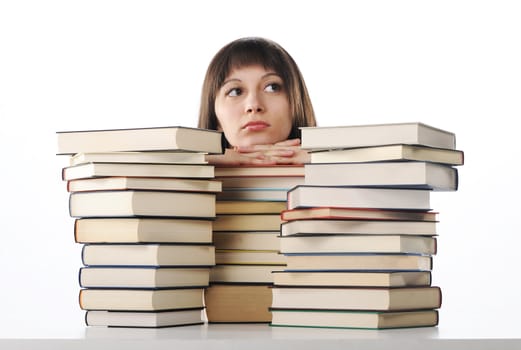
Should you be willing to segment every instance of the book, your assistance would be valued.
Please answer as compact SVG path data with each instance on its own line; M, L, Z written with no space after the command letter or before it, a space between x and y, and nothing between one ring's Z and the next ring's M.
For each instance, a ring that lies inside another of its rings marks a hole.
M223 153L222 138L222 132L213 130L186 127L182 126L168 126L164 127L131 128L96 130L60 131L56 132L57 140L58 155L92 152L135 151L184 151L214 153Z
M271 326L283 326L331 328L378 329L385 329L436 326L438 323L438 310L421 310L390 312L364 312L337 310L292 310L270 309L272 316Z
M271 315L269 308L272 302L272 295L270 286L266 285L231 285L213 284L207 288L204 295L208 322L213 323L267 323L271 321Z
M244 250L279 250L280 244L279 231L229 231L231 232L223 231L213 231L213 244L220 249L224 249L231 250L235 249Z
M308 220L294 220L282 223L280 231L280 236L305 235L319 235L344 234L385 235L436 235L436 228L437 223L433 221L410 221L388 220L370 220L316 219Z
M90 266L80 268L79 273L79 283L81 288L111 288L140 289L149 288L153 289L168 288L205 287L209 285L209 268L183 268L149 267L98 267Z
M272 271L280 271L284 269L284 266L270 265L216 265L210 269L210 283L251 283L272 284L273 282Z
M305 208L286 210L281 211L281 220L286 221L312 219L319 219L324 220L328 219L335 220L341 219L346 220L378 220L421 221L437 221L438 212L429 211L397 210L386 209L363 208L319 207L313 207L309 208Z
M269 189L289 189L300 184L304 184L304 176L242 176L238 177L219 177L218 180L222 182L222 186L224 190L240 188L251 189L255 188L260 189L260 188Z
M169 191L202 192L207 192L216 193L222 191L222 187L219 181L200 179L172 178L126 177L101 177L97 178L87 178L67 181L67 191L72 192L97 191L118 190L146 190Z
M279 214L225 214L221 215L218 215L213 223L213 230L216 231L275 231L280 229L280 225L282 222Z
M227 189L217 194L217 201L267 201L274 202L272 201L286 202L288 189L268 188L237 188L233 189Z
M89 244L82 247L81 257L83 265L88 266L157 266L181 267L210 266L215 265L215 250L213 245L166 244Z
M81 218L75 220L74 227L74 235L76 243L188 243L212 243L212 221L199 219L180 219L158 218Z
M203 288L162 289L143 289L139 290L133 289L81 289L79 295L79 303L82 310L108 310L131 311L152 311L203 308Z
M408 188L417 188L440 191L456 191L458 187L458 172L456 168L442 164L412 161L410 162L383 162L361 163L339 163L305 164L305 184L310 185L333 186L370 186L385 187Z
M323 254L290 254L286 255L286 271L305 270L313 271L326 270L349 270L386 271L428 271L432 270L433 262L431 256L424 255L402 254Z
M395 123L320 127L301 127L301 147L304 149L310 149L314 150L323 149L349 148L397 144L409 144L450 149L455 149L456 145L456 138L454 133L427 125L419 122L408 122L404 123Z
M124 327L149 328L160 328L177 326L196 325L204 323L202 317L203 308L195 308L195 309L164 311L135 311L137 312L121 311L91 310L86 312L85 317L86 326Z
M251 250L229 249L216 249L215 254L216 264L225 264L248 265L285 265L285 256L280 254L278 250Z
M432 281L431 275L431 271L307 271L304 270L300 271L273 271L273 282L275 285L288 286L334 286L357 287L394 287L417 286L430 286Z
M348 163L392 161L422 161L457 166L464 164L464 152L460 150L447 149L430 147L415 145L397 144L395 145L374 146L343 149L324 150L320 151L310 152L310 163Z
M205 178L209 179L214 177L214 169L213 165L205 164L182 164L124 163L95 163L91 162L62 168L62 178L64 181L97 177L117 176L140 177L162 177L185 178Z
M71 217L130 217L134 216L153 217L180 217L215 218L215 194L205 193L182 192L127 190L122 191L109 191L75 192L71 193L69 197L69 211Z
M412 310L425 309L435 309L441 307L441 289L435 286L415 287L382 288L360 287L291 287L273 286L272 291L272 309L312 309L384 311Z
M405 235L326 235L304 236L286 236L281 238L280 243L280 251L282 254L325 253L386 253L390 254L395 253L431 255L436 254L436 239L432 237Z
M291 177L304 177L304 169L303 165L264 165L260 166L248 165L243 165L241 166L216 166L215 171L215 178L228 177L260 177L264 176L271 177L282 177L286 176Z
M288 191L287 200L287 209L291 209L307 207L351 207L364 208L387 209L418 210L422 210L426 211L430 210L430 191L418 189L373 188L324 186L299 185Z
M285 197L283 201L231 201L233 200L226 201L216 200L216 215L223 214L279 214L286 209Z
M201 164L207 164L206 158L206 154L202 152L161 152L151 151L147 152L106 152L86 153L82 152L69 156L69 162L70 166L93 162L112 163L163 163L168 164L172 163Z

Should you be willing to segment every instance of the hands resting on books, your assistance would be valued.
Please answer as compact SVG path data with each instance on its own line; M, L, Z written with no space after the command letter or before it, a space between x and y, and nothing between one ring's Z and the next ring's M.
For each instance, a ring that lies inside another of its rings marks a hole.
M264 165L287 164L303 164L310 161L310 157L309 153L300 147L300 139L289 139L273 144L269 144L246 146L242 146L226 149L224 154L220 155L207 155L206 159L209 163L219 165Z

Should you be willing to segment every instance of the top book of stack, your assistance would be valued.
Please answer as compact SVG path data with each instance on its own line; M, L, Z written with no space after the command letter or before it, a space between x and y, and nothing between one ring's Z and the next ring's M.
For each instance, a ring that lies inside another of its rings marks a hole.
M112 152L135 151L165 151L198 152L219 154L223 153L222 138L222 132L207 129L193 128L178 126L171 126L167 127L136 128L122 129L98 130L72 131L65 131L57 132L58 148L58 155L74 154L84 152Z
M444 130L440 129L418 122L412 122L410 123L400 123L380 124L326 127L302 127L302 148L310 150L320 150L374 146L397 144L401 144L420 145L448 149L455 149L456 145L455 134Z

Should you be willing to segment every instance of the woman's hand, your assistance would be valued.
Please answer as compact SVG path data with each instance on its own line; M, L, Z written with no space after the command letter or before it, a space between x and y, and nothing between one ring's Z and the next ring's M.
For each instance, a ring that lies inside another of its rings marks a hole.
M300 144L300 139L290 139L273 144L236 147L233 149L227 149L223 155L207 155L208 162L212 164L231 165L264 165L287 164L303 164L309 162L310 157L307 151L301 149Z

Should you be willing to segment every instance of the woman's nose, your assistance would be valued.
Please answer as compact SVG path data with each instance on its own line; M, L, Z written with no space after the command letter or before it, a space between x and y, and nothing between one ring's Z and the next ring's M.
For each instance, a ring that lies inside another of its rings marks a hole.
M246 112L249 113L258 113L264 111L263 103L257 94L251 93L248 97L246 101Z

